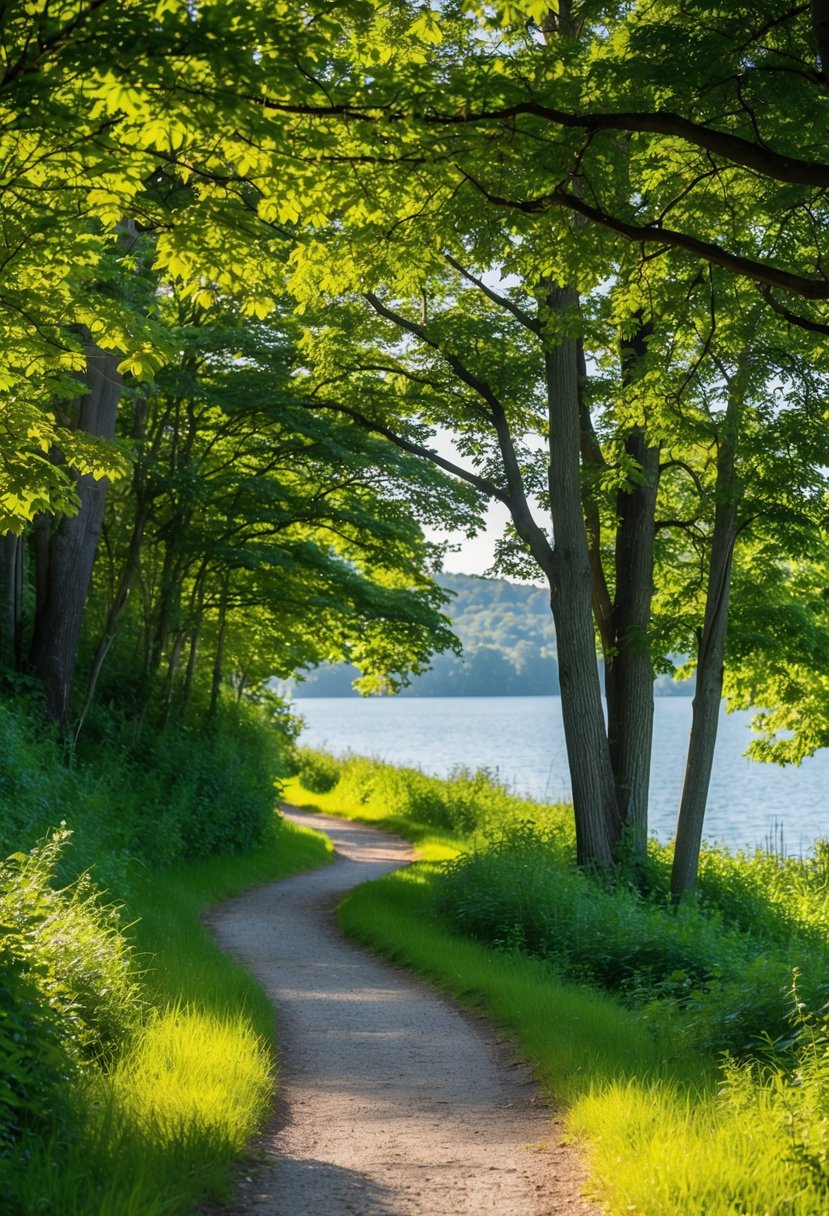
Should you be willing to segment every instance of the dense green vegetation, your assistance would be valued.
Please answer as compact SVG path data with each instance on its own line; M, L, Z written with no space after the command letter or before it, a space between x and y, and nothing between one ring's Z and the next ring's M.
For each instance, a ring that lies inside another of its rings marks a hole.
M426 542L420 526L474 533L494 500L512 519L495 556L498 571L544 581L552 612L580 862L610 868L646 851L654 682L683 654L698 678L671 882L677 899L694 886L721 698L759 707L762 757L796 762L829 738L825 669L829 643L826 597L827 390L823 203L827 107L824 1L729 6L715 18L706 3L510 0L424 8L418 0L282 3L164 0L12 0L0 18L0 156L5 225L0 236L0 328L6 425L0 434L0 657L14 675L39 679L48 714L76 736L116 686L132 719L191 717L199 684L209 718L230 686L238 697L322 663L353 663L365 692L396 689L454 646L435 577L442 546ZM531 665L517 642L504 662L487 642L470 652L471 677L506 687Z
M445 781L355 757L340 761L306 751L292 798L392 828L414 840L426 862L352 892L339 912L346 931L399 963L415 968L463 1000L488 1012L515 1037L554 1099L566 1102L571 1130L584 1136L593 1182L613 1212L640 1211L655 1216L779 1212L816 1215L825 1210L827 1127L829 1123L829 1026L824 1008L829 981L827 851L822 845L809 860L706 851L697 898L677 910L669 901L669 851L650 842L645 881L608 883L605 875L580 873L572 863L572 824L566 809L519 801L481 772Z
M792 1110L793 1211L807 1211L824 1174L821 853L810 864L700 857L720 699L759 708L757 755L795 764L829 740L829 652L827 211L829 103L829 25L826 2L663 0L444 0L343 0L12 0L0 10L0 706L3 916L9 923L0 976L0 1024L11 1062L0 1089L0 1158L29 1206L27 1162L68 1186L52 1205L71 1209L70 1128L102 1127L61 1111L109 1111L99 1088L123 1085L113 1111L138 1109L141 1042L192 1028L190 1009L158 1017L106 899L139 913L140 869L160 885L175 866L269 850L274 781L286 772L293 729L270 685L321 665L351 663L364 693L396 690L460 647L449 626L435 531L476 532L492 500L512 519L495 557L500 574L543 581L555 626L546 641L504 614L496 631L471 598L470 675L507 692L516 679L559 680L575 826L556 819L494 837L484 819L502 817L502 795L471 774L450 798L423 777L366 776L402 819L432 824L422 832L479 832L481 848L427 883L453 926L564 978L606 986L629 1012L691 1048L753 1054L764 1031L772 1064L742 1063L723 1082L734 1109ZM686 655L697 682L673 856L647 844L654 685L675 655ZM161 1119L130 1158L160 1178ZM243 1118L198 1158L223 1157L243 1139ZM796 1018L780 995L803 959ZM754 1204L720 1178L717 1203ZM101 1211L131 1209L102 1183ZM265 1093L258 1064L249 1111Z
M137 756L113 747L104 764L63 765L55 739L5 706L3 713L4 747L26 781L3 791L3 821L24 844L41 835L41 842L9 854L0 871L0 1211L15 1216L45 1211L86 1216L190 1211L196 1199L224 1195L233 1162L271 1105L274 1066L273 1011L254 981L215 948L198 918L205 905L249 885L325 862L330 852L321 840L283 823L274 814L274 777L285 770L284 743L278 765L279 736L249 713L221 716L213 733L190 739L174 781L169 766L177 751ZM54 824L56 810L68 826Z

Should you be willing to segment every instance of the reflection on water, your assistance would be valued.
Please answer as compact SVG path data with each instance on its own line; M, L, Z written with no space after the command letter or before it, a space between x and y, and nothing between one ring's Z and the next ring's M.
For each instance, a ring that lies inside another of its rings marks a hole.
M570 797L559 697L506 697L502 698L357 698L297 700L296 705L306 723L300 742L340 754L351 751L445 776L455 766L493 769L512 790L552 802ZM781 824L787 852L805 852L817 837L829 834L829 751L821 752L798 767L782 769L749 761L742 754L750 737L750 712L722 715L706 820L706 838L738 848L766 844ZM691 710L691 698L657 698L651 792L651 831L661 840L668 841L673 834L684 769Z

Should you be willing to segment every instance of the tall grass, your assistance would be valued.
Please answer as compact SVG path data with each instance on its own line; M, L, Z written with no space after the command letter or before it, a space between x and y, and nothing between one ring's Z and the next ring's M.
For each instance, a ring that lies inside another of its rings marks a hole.
M415 774L415 796L405 794L408 772L390 780L385 766L351 758L328 764L328 787L324 794L293 786L291 797L394 827L431 856L449 857L448 862L423 864L352 891L339 912L346 932L489 1014L514 1038L556 1103L567 1106L569 1128L584 1143L593 1185L612 1213L638 1212L650 1216L816 1215L829 1210L829 1020L823 1010L829 987L829 847L820 844L805 861L760 852L749 857L713 850L704 852L697 898L677 913L668 902L669 852L653 844L645 870L608 888L574 871L570 818L560 810L513 800L499 788L482 799L478 814L465 784L459 798L468 829L465 837L442 828L435 851L435 827L452 821L452 814L427 808L452 804L454 784ZM312 756L305 760L304 777L321 763Z
M250 706L226 705L204 731L136 729L122 716L97 710L85 733L82 752L70 754L36 711L19 700L0 703L0 858L0 955L0 1213L4 1216L149 1216L190 1211L198 1199L222 1195L236 1159L270 1104L275 1074L273 1010L252 977L218 951L200 921L205 906L248 886L322 863L331 854L327 842L274 816L275 782L286 774L291 732L281 734Z

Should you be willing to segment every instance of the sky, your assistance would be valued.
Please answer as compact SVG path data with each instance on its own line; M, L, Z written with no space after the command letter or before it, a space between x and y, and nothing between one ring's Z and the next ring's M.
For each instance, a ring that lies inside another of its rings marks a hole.
M456 552L448 552L442 566L447 573L459 573L483 576L491 566L494 558L494 548L510 518L506 506L499 502L491 502L487 509L487 525L485 530L471 540L461 532L449 534L429 528L423 529L428 540L441 541L448 539L458 547ZM450 431L438 427L431 442L441 455L460 464L467 463L459 454Z
M443 541L448 538L458 547L458 551L447 553L443 565L446 573L459 573L475 575L484 575L492 564L495 544L502 534L509 517L506 507L499 503L493 503L487 510L487 529L471 540L462 533L447 534L430 529L425 530L429 540Z

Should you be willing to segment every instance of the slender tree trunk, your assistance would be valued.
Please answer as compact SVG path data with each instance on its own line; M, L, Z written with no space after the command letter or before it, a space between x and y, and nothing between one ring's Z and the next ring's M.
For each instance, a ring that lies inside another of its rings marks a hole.
M186 714L193 688L200 636L200 622L196 622L190 641L187 664L181 702L181 709L182 715Z
M208 713L209 718L213 718L217 712L224 668L224 652L227 618L228 584L228 576L225 575L223 583L219 610L218 629L214 658L211 687L211 694Z
M609 746L620 812L628 847L636 857L645 855L647 842L649 787L653 725L653 671L648 640L653 584L655 517L659 472L659 450L649 445L641 428L635 428L626 441L625 448L641 468L641 483L620 491L617 498L616 567L616 587L613 608L613 651L606 659L606 688Z
M22 566L23 538L9 533L0 538L0 666L19 671L21 654L22 600Z
M40 528L37 549L43 567L39 572L39 600L30 655L33 668L45 685L47 713L65 726L69 716L69 700L87 595L103 517L108 481L85 475L76 479L76 488L81 504L78 515L61 519L50 535ZM118 359L90 343L87 349L86 394L79 403L77 427L95 436L113 439L115 431L115 420L121 392L121 378L117 370Z
M592 618L593 577L583 511L580 477L580 427L577 340L567 338L546 354L550 442L549 490L554 539L552 565L551 602L558 647L562 710L576 821L577 858L580 865L613 866L621 828L602 705ZM548 300L554 312L576 308L579 300L574 289L553 287Z
M169 722L172 709L176 675L180 666L181 658L185 643L185 635L182 629L175 633L166 673L164 686L163 703L164 708L163 719L165 725Z
M140 506L134 523L129 548L114 597L110 606L102 635L98 643L90 671L85 702L80 715L75 737L76 742L93 702L98 680L107 654L114 640L118 622L127 604L131 587L138 570L147 516L147 509Z
M678 818L671 883L672 896L677 901L696 883L703 826L718 729L722 693L732 564L737 532L737 510L739 495L735 474L735 464L742 400L730 391L722 440L717 457L716 504L704 618L699 644L691 729L684 782Z

